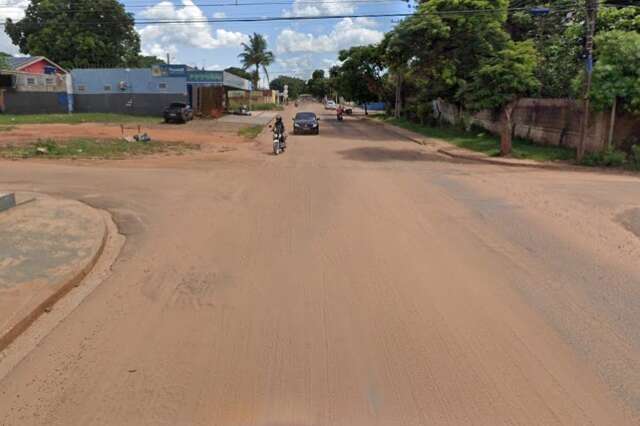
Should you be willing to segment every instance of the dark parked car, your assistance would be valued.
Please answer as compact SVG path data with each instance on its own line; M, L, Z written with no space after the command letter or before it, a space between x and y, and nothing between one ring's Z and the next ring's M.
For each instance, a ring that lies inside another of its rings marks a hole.
M184 123L193 119L193 111L191 107L187 104L180 102L174 102L169 105L164 111L164 118L166 123L173 122L179 122Z
M294 128L293 130L294 134L308 133L315 134L319 134L319 119L314 112L298 112L293 120L294 124Z

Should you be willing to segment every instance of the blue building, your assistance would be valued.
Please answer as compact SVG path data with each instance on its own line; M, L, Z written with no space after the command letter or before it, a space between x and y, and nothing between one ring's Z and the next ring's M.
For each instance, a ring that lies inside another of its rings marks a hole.
M186 75L164 75L151 69L116 68L114 69L76 69L71 72L74 98L74 111L79 112L102 112L141 115L161 115L165 107L172 102L188 102Z
M103 112L142 115L161 115L165 107L172 102L184 102L194 106L199 105L199 87L224 87L223 95L228 90L251 90L251 83L247 80L224 71L195 70L185 65L166 65L162 64L146 69L121 68L109 69L76 69L71 72L74 98L74 111L79 112ZM224 105L224 98L219 102Z

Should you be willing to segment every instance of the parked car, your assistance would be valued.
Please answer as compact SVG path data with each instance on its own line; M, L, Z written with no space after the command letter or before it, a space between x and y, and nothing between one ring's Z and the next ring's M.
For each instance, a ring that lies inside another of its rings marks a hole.
M315 134L319 134L319 119L314 112L300 112L295 115L293 122L294 126L293 133L296 134L308 133Z
M333 110L337 109L337 104L332 100L328 100L325 104L325 109L329 110Z
M179 122L184 123L188 121L193 120L193 112L192 108L188 104L180 102L174 102L169 105L164 111L164 119L166 123L173 122Z

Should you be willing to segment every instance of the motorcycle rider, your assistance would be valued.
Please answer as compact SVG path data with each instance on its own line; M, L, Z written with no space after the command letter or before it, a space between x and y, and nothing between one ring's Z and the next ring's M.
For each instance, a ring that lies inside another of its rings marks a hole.
M282 118L279 114L277 115L276 116L275 121L273 129L274 133L276 133L280 134L282 139L281 141L283 146L286 146L286 140L287 136L286 131Z
M344 109L340 103L336 109L336 115L338 120L341 120L343 117Z

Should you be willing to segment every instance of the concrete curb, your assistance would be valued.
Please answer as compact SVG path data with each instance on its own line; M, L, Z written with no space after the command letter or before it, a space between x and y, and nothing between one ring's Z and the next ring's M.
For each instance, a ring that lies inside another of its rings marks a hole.
M94 267L102 254L106 245L109 235L107 224L103 220L102 224L103 228L102 237L100 244L96 252L87 263L85 266L65 279L63 284L52 294L34 308L26 315L2 335L0 337L0 352L4 350L32 324L39 316L50 308L73 288L79 285L81 281L85 278Z
M525 163L513 161L503 161L498 159L494 159L490 157L484 157L472 154L467 155L467 154L454 153L445 149L439 148L437 152L452 158L461 159L495 165L522 168L533 168L549 170L583 170L570 165L563 165L540 163Z
M428 145L429 143L423 138L416 138L408 134L409 131L390 124L378 121L369 117L359 117L356 119L363 121L379 126L382 126L384 129L394 133L399 136L420 145Z
M548 163L540 162L520 162L516 160L507 161L486 156L483 154L479 154L469 151L469 154L464 153L454 152L444 148L437 148L436 152L447 156L451 158L460 159L482 163L509 167L530 168L549 170L560 170L583 171L585 169L569 164ZM436 142L431 143L425 140L429 138L417 138L407 134L411 131L400 128L391 124L380 122L367 117L362 117L361 119L370 123L381 126L386 129L402 137L420 145L436 145ZM456 148L457 151L462 151L462 148ZM441 145L447 142L442 142Z

